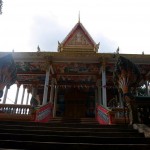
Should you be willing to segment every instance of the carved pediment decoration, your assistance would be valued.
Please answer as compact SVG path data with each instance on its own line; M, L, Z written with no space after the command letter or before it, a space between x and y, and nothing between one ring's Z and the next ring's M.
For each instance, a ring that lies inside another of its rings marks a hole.
M70 38L70 39L66 44L66 46L92 46L88 39L87 38L83 33L81 30L77 30L75 34L74 34L72 38Z
M90 35L81 23L80 22L75 25L75 26L67 36L60 44L58 41L58 51L62 52L62 51L66 52L64 51L71 52L97 52L99 47L99 44L96 44Z

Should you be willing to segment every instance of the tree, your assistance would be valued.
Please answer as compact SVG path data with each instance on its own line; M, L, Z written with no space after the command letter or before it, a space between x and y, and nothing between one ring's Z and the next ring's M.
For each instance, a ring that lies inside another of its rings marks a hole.
M0 14L2 14L2 8L3 2L4 1L0 0Z

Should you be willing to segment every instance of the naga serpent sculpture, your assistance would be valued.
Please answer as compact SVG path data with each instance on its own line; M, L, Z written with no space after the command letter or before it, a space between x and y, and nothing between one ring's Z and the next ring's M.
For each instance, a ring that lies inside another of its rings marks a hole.
M138 86L140 79L140 72L137 66L132 62L124 57L120 56L119 55L117 62L115 66L114 75L114 82L117 87L118 88L122 90L124 98L124 104L125 102L127 109L128 107L129 115L130 124L137 123L138 121L137 109L136 107L134 94L133 96L131 88L136 88Z
M8 89L12 84L14 84L17 78L16 71L16 66L13 59L12 55L9 54L1 58L0 59L0 99L3 95L3 90L6 85Z

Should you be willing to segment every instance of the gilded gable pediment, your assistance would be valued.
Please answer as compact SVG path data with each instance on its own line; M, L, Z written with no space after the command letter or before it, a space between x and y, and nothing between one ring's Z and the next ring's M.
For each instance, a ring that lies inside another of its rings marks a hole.
M83 52L97 52L97 51L99 47L99 45L94 42L94 41L86 30L81 23L77 23L76 25L64 40L62 43L59 43L58 48L59 51L76 52L76 51L78 52L82 51Z
M77 46L78 47L82 46L80 47L93 47L89 40L87 38L81 30L77 30L75 34L71 37L65 45L65 46L69 46L76 47Z

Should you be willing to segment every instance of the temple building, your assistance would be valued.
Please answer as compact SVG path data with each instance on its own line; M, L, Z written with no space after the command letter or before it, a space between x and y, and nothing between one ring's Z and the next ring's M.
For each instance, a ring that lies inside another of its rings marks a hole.
M58 47L57 52L42 52L38 46L38 52L17 52L7 53L1 52L0 57L10 54L12 55L16 66L16 71L17 79L16 77L17 90L14 105L17 105L19 89L22 84L24 88L22 95L21 105L23 104L24 94L25 89L27 89L28 93L31 93L33 98L36 98L31 103L38 109L42 108L48 104L50 104L50 109L45 108L46 111L41 110L44 115L39 114L35 120L40 120L43 116L49 113L52 117L73 118L94 118L98 115L102 117L98 121L103 122L110 124L112 120L107 115L111 112L113 108L116 108L116 111L122 111L124 106L123 101L123 95L122 91L117 88L114 84L114 77L113 79L115 65L119 56L125 57L137 65L141 73L140 81L138 87L132 91L133 95L138 96L143 96L147 97L150 96L150 55L138 54L119 54L118 51L115 53L102 53L97 51L100 49L100 43L96 43L85 28L80 21L72 28L72 29L62 42L58 42ZM5 104L8 90L10 90L7 87L5 92L4 90L4 95L3 104ZM27 101L31 101L28 98L27 96ZM14 107L19 109L17 106Z

